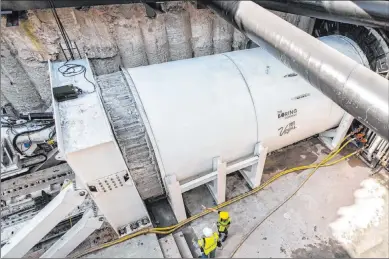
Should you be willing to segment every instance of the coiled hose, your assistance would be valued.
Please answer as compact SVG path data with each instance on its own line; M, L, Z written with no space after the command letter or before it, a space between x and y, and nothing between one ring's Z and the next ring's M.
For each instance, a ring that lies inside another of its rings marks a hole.
M278 173L265 182L259 186L255 188L250 191L233 198L214 207L214 209L220 209L245 198L258 192L279 178L287 174L297 171L315 168L308 176L295 192L286 200L282 204L276 208L276 210L289 200L302 186L313 174L318 168L323 167L331 166L340 162L356 154L362 150L362 148L345 156L335 161L328 163L334 157L345 147L352 141L354 140L354 138L349 140L343 145L339 149L339 146L352 134L349 134L343 139L339 145L318 164L313 164L302 166L300 166L282 171ZM153 228L145 228L130 234L88 250L82 253L77 254L72 257L77 258L85 256L85 255L111 246L142 235L151 233L167 235L172 233L187 224L212 212L211 210L205 210L197 214L178 223L178 224L167 227ZM237 247L232 255L238 250L242 243L246 240L249 235L246 235L246 237L241 244ZM263 220L260 223L267 219L271 214L275 212L275 209Z

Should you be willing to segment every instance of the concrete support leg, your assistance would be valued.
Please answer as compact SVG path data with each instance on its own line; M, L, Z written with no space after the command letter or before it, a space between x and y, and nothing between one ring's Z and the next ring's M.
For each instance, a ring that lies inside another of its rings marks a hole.
M339 125L336 129L329 130L322 133L321 133L319 137L322 142L331 150L335 148L342 140L346 135L354 119L354 117L347 113L345 113Z
M100 228L104 221L103 217L95 217L92 209L90 209L86 212L85 212L81 220L68 231L39 258L64 258L70 253L90 235L96 230Z
M208 187L216 202L219 204L225 201L226 197L226 162L223 162L221 157L217 157L213 159L213 169L214 173L216 170L217 174L217 179L207 184Z
M1 248L1 258L21 258L52 229L73 210L85 200L86 191L82 190L74 190L73 185L69 184L48 204L32 219L10 239L8 243Z
M165 179L168 196L169 201L178 222L179 222L186 219L186 214L180 185L178 181L176 180L176 176L174 175L170 175L165 178Z
M263 146L259 143L257 143L255 147L254 154L256 156L258 156L258 162L249 167L240 170L241 173L246 180L250 186L251 188L255 188L259 186L261 183L262 176L265 162L267 154L268 148Z
M265 162L268 149L268 147L263 147L261 144L257 143L255 147L255 155L259 156L258 161L258 163L254 164L251 169L251 173L253 176L253 184L252 188L254 188L258 187L261 183L262 176Z

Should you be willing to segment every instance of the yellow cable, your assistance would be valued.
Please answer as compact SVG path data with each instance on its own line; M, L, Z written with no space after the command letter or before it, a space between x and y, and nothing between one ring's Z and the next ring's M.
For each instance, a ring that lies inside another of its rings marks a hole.
M204 211L187 219L183 221L176 225L170 227L164 228L144 229L118 239L107 243L95 248L89 250L75 257L80 257L89 253L94 252L99 250L122 242L135 237L145 234L149 233L162 234L169 234L173 232L177 229L186 224L209 213L209 211ZM270 179L262 185L251 191L226 202L214 208L221 208L257 192L265 187L269 184L283 175L289 173L296 171L314 167L314 164L309 166L304 166L298 167L284 171L279 173L274 177ZM325 164L319 167L325 166L329 166L337 163L355 154L353 153L343 158L333 162L329 164ZM159 231L162 229L168 229L171 231Z
M300 170L312 168L316 166L316 164L311 164L313 165L296 167L279 173L260 186L247 193L241 195L223 203L215 207L216 208L218 209L226 206L230 204L255 193L262 189L275 180L284 175L295 171ZM185 224L189 221L193 221L193 220L205 215L209 213L209 211L205 211L203 212L195 215L179 223L179 224L168 227L160 228L154 228L159 231L164 230L169 230L176 229ZM354 139L350 140L341 147L339 149L339 147L343 141L351 135L351 134L345 137L332 152L331 151L323 161L326 162L330 160L331 159L343 149L346 145ZM165 233L161 233L159 234L163 234Z
M333 165L342 161L356 154L359 150L354 152L331 163L326 163L338 154L347 144L353 140L353 138L339 148L340 144L347 138L352 134L350 134L343 139L339 145L318 164L313 164L304 166L300 166L290 169L285 170L278 173L264 183L250 191L229 200L214 207L214 209L219 209L229 205L247 197L258 192L282 176L296 171L308 169L313 168L317 168L312 172L314 172L320 167L324 167ZM180 228L186 224L191 222L210 213L210 210L205 210L193 216L178 223L178 224L167 227L155 228L146 228L106 243L98 247L93 248L86 251L82 253L73 256L77 258L85 256L85 255L122 242L136 237L142 235L151 233L158 234L170 234ZM314 173L311 172L309 177ZM309 179L308 177L303 184Z
M65 189L66 187L73 183L73 182L69 180L66 184L62 186L61 190Z
M255 193L262 189L275 180L284 175L298 170L308 169L317 166L314 164L307 166L302 166L283 171L279 173L260 186L247 193L243 194L221 204L215 207L216 208L218 209L226 206L230 204ZM156 230L166 230L177 229L178 225L182 225L187 223L187 221L192 221L192 220L205 215L209 213L209 211L205 211L201 213L200 213L189 218L179 223L179 224L168 227L160 228L156 228ZM350 141L343 145L339 150L339 151L335 152L336 150L332 152L327 156L327 160L323 161L325 162L333 158L336 154L348 144L351 140Z
M348 141L338 150L334 152L332 152L318 164L314 167L314 170L308 174L306 178L304 180L291 195L287 197L284 201L275 208L268 214L257 224L246 234L236 247L232 253L230 257L231 258L233 257L243 244L257 228L273 214L294 196L305 184L318 169L320 167L330 160L337 154L346 146L354 139L352 139ZM341 161L350 157L361 151L361 149L360 149L340 159ZM331 165L334 164L333 162Z

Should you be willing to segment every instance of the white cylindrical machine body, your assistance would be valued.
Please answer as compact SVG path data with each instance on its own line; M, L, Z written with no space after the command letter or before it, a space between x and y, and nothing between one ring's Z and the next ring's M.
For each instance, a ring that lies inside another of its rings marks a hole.
M144 112L143 119L148 125L148 133L152 141L162 174L168 175L175 174L179 181L189 179L199 174L212 171L212 158L220 156L227 163L253 155L255 145L259 142L271 152L334 127L338 125L344 113L342 109L292 71L261 48L251 49L136 68L126 69L125 74L131 89L138 96L137 105ZM368 66L368 61L356 43L342 36L330 36L322 38L324 42L358 62Z

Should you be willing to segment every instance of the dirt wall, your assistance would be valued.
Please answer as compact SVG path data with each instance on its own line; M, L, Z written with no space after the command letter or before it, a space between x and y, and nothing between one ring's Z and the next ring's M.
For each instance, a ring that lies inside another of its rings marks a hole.
M144 4L134 4L99 6L79 9L73 8L60 8L56 10L71 40L75 42L82 57L87 56L91 61L96 75L108 74L118 71L120 66L129 67L135 67L237 50L246 48L248 39L229 24L207 9L197 9L188 2L168 2L163 5L163 12L158 13L155 18L147 18ZM6 27L6 20L3 16L1 23L1 51L2 55L1 70L2 96L14 106L20 112L45 110L51 103L51 96L47 65L47 60L64 60L64 56L59 46L63 42L51 10L29 10L24 19L20 19L19 26ZM311 18L276 12L280 16L306 31L310 30L313 22Z

